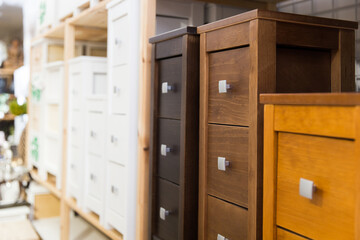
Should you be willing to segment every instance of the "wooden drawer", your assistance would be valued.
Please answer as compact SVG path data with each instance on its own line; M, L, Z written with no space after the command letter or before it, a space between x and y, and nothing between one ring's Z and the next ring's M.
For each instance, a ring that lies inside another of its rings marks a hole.
M128 1L123 1L122 3L117 5L116 9L112 10L114 16L116 16L109 24L110 28L113 38L109 40L111 45L112 45L113 53L111 54L113 58L111 62L112 62L114 66L122 65L128 63L129 53L129 38L130 34L129 30L131 25L129 18L129 15L127 11L129 11L128 6Z
M207 171L207 179L208 193L215 196L242 206L247 208L248 204L248 128L224 126L209 124L208 129L208 148ZM219 157L221 158L225 158L230 164L225 171L218 166Z
M209 54L209 78L208 121L211 123L217 123L237 125L249 126L249 81L250 65L249 48L247 47L212 53ZM219 81L226 80L226 84L230 84L231 88L225 93L219 93Z
M175 58L170 58L158 61L159 87L159 108L158 113L160 117L179 119L181 118L181 92L182 66L182 57L173 57ZM166 83L168 87L171 87L171 90L168 90L167 93L163 93L162 90Z
M110 103L111 112L114 114L126 114L130 113L128 108L130 104L129 94L130 88L129 90L129 85L131 80L129 78L129 66L127 65L120 65L122 66L117 66L112 68L112 74L111 76L112 80L112 84L110 88L110 94L111 98L109 99Z
M248 223L248 214L247 210L236 206L213 197L209 196L207 198L208 202L207 209L207 240L215 240L219 239L218 237L222 236L230 240L243 240L247 239Z
M88 192L92 197L101 201L102 201L104 192L103 190L104 188L104 181L103 170L104 168L103 159L97 156L90 154L87 155L88 165L88 173L86 177L88 178Z
M108 196L108 208L112 211L113 211L122 216L125 216L125 211L126 189L126 171L125 167L112 163L108 163L108 183L106 184Z
M96 155L101 156L104 154L105 143L104 138L105 140L105 115L101 113L89 112L88 115L88 127L85 138L89 140L87 140L88 144L88 152Z
M358 174L355 167L360 159L356 159L355 146L355 142L350 140L279 132L278 136L278 159L277 192L277 209L276 213L277 225L285 228L312 239L353 239L355 230L356 196L356 180ZM316 187L312 200L304 197L299 194L300 184L300 178L313 181Z
M83 134L83 125L82 114L80 111L74 110L70 112L71 116L70 129L69 128L71 139L71 145L74 146L80 147L84 143Z
M126 126L130 125L128 122L128 117L123 115L109 115L108 118L108 127L106 143L106 148L107 160L117 163L122 164L123 166L127 165L129 156L129 145L128 130Z
M158 136L157 152L158 176L168 180L177 184L179 184L180 164L180 121L178 120L163 119L159 119L158 130L159 131ZM165 157L161 152L161 149L165 144L167 148L170 148L170 152L167 152Z
M157 213L155 223L155 235L161 239L172 240L177 240L178 238L179 211L179 187L176 185L167 181L158 178L157 183L157 198L156 211ZM169 212L169 215L165 216L165 220L160 218L160 208L162 208Z

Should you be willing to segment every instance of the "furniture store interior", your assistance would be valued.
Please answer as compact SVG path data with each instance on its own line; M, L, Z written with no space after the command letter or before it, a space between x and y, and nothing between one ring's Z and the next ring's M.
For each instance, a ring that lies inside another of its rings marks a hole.
M360 92L360 0L0 0L0 240L311 240L360 240Z

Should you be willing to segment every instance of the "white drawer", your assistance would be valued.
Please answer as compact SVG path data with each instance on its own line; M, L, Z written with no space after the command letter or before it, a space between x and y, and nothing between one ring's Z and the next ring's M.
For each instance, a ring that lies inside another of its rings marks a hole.
M80 147L83 143L84 145L84 139L82 138L83 124L82 118L82 114L80 111L74 110L70 112L71 116L71 119L69 128L71 139L71 145L74 146Z
M106 121L105 114L102 113L90 112L89 111L87 121L88 119L88 127L86 135L86 137L88 140L88 152L91 153L101 156L104 154L105 142L105 129Z
M46 118L45 128L46 132L49 132L55 134L60 134L62 131L61 126L62 120L62 116L60 110L60 105L58 104L46 104L45 113L45 120Z
M106 107L106 99L102 98L91 98L87 100L87 103L88 111L95 112L103 113L107 110Z
M124 1L124 2L118 5L115 10L116 11L116 18L114 18L110 24L110 29L112 32L112 39L109 39L111 45L113 50L111 54L112 58L112 65L115 66L125 64L128 62L129 46L129 27L131 26L128 15L127 10L128 1Z
M82 95L82 90L83 92L82 85L82 77L80 73L81 72L72 72L69 77L70 89L69 95L70 99L70 104L71 104L70 108L75 109L79 109L83 106L81 106L82 102L81 103Z
M111 99L110 97L111 112L115 114L126 114L130 111L128 110L129 102L129 93L130 91L129 86L131 79L129 79L129 66L127 65L123 65L119 66L113 67L112 76L112 83L110 91L110 93Z
M46 99L55 102L60 102L63 96L62 95L63 93L62 88L64 80L63 77L63 62L58 62L49 64L46 70L45 87Z
M79 187L80 183L81 173L79 167L83 167L83 165L81 159L81 151L79 148L75 147L70 147L69 152L70 150L70 155L69 168L68 179L70 184L74 187Z
M126 165L128 161L129 142L128 135L129 126L128 119L127 115L111 115L108 119L108 130L106 144L106 148L107 156L108 160L124 165Z
M122 216L125 216L125 208L126 186L126 168L117 164L111 163L109 161L108 166L108 179L109 181L107 185L108 201L108 208L112 211L113 211Z
M62 160L62 142L60 138L50 136L46 136L44 140L44 160L45 166L47 171L54 175L60 175L60 169L61 165L60 164Z
M87 177L88 179L88 191L91 196L101 201L103 198L104 190L103 192L104 186L104 178L103 174L104 168L104 163L101 161L104 160L100 157L95 156L91 154L88 154L88 164L89 164Z

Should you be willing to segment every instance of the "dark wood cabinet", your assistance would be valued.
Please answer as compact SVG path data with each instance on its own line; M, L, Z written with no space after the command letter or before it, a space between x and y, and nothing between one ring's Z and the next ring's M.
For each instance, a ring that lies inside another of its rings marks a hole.
M199 123L199 36L195 27L187 27L151 38L149 42L153 44L152 69L152 82L150 162L150 202L149 225L149 239L176 240L188 240L197 239L198 215L198 167L199 131L198 127Z
M258 10L255 10L197 28L200 38L200 92L199 199L199 240L220 239L262 239L262 225L263 133L263 110L259 102L259 93L327 92L354 91L355 87L354 64L355 56L355 30L358 23L352 22Z

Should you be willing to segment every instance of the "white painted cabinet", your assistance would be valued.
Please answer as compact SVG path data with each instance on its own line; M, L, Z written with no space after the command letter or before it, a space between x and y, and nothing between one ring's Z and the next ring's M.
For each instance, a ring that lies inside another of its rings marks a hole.
M64 72L63 74L64 65L64 61L58 61L56 62L48 63L45 67L45 73L44 82L45 88L44 95L45 99L44 108L45 113L44 124L43 147L42 152L45 171L56 177L56 186L59 190L61 187L62 164L63 153L62 155L63 143L63 86ZM45 179L48 178L46 174Z
M78 205L86 211L92 211L100 216L100 222L103 222L104 209L105 183L105 147L106 125L107 97L107 87L108 83L107 70L107 59L103 57L89 57L81 56L73 59L69 61L69 83L68 90L69 94L68 117L68 130L67 183L67 195L76 199Z
M105 227L110 228L114 228L123 234L125 240L130 240L135 239L136 222L137 164L137 135L138 113L138 102L140 51L140 0L115 0L108 4L108 77L109 81L107 90L108 96L108 108L106 143L106 166L107 172L106 176Z

